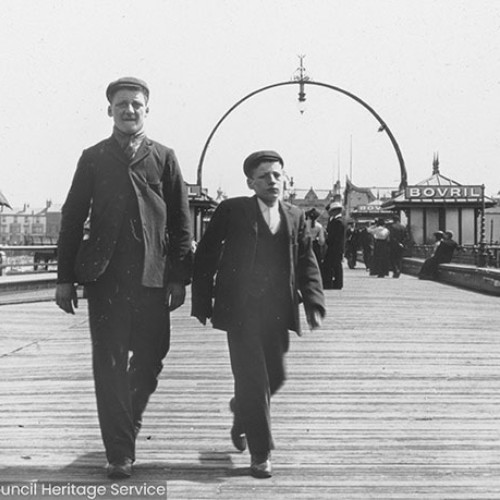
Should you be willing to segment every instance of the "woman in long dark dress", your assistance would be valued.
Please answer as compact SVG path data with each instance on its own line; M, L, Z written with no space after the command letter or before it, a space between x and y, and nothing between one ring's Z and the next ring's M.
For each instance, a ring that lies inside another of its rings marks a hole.
M438 266L439 264L436 258L436 253L443 239L444 233L441 231L437 231L433 233L435 238L435 242L433 246L433 250L431 256L425 260L420 270L418 275L419 279L434 279L437 275Z
M389 246L390 234L389 230L385 227L385 221L382 219L378 219L375 228L370 230L374 241L374 247L372 263L370 270L370 275L375 275L378 277L383 278L389 274L390 264L390 248Z

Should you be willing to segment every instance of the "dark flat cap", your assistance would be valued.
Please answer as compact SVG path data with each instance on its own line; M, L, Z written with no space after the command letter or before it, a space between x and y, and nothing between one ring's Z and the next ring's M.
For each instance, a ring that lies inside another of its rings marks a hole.
M134 77L123 77L114 81L109 84L106 90L106 96L110 102L117 91L123 88L133 88L141 90L145 95L148 100L149 98L149 90L148 86L145 81Z
M252 170L259 166L263 162L279 162L283 167L284 163L282 158L277 152L270 150L261 150L263 151L258 151L251 154L244 160L243 168L245 175L250 176Z

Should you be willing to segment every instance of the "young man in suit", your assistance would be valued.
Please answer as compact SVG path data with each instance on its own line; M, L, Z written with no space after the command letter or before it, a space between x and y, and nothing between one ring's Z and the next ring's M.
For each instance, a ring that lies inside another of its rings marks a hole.
M280 201L283 187L283 159L275 151L258 151L245 158L244 167L248 187L256 193L254 197L242 197L225 200L218 206L196 250L192 290L192 314L204 324L210 317L214 328L226 331L234 380L234 396L230 403L234 418L231 436L234 446L242 452L248 446L251 456L251 474L258 478L269 478L272 473L270 453L274 446L271 430L270 398L285 382L284 356L289 346L289 329L300 334L299 301L303 299L307 320L311 328L318 328L325 313L323 293L320 274L306 225L304 213L296 207Z
M84 151L80 159L63 209L58 249L58 282L56 290L56 304L66 312L73 314L77 305L76 284L84 284L87 297L93 356L93 367L99 422L108 461L108 476L112 478L130 477L135 456L135 441L142 422L142 415L151 394L155 391L163 359L169 350L170 332L169 313L184 302L186 284L190 277L191 229L186 188L173 150L147 138L144 131L144 122L148 112L149 88L144 81L130 76L113 82L107 88L106 95L109 101L108 113L114 123L113 136Z

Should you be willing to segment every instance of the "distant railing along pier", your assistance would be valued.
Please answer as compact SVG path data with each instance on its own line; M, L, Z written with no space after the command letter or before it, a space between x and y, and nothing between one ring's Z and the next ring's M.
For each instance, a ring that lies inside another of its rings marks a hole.
M5 245L0 247L0 275L9 274L17 274L28 270L37 271L57 270L57 245Z
M452 263L481 267L485 266L480 266L482 257L482 251L480 245L464 245L459 248L461 249L454 253ZM500 245L496 244L485 245L485 250L484 250L486 267L500 268ZM414 245L407 250L406 257L418 258L425 259L431 256L433 252L433 245Z

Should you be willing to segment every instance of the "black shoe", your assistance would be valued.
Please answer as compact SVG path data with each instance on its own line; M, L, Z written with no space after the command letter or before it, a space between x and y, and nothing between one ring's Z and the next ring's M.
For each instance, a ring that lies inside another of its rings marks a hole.
M272 477L272 466L269 454L257 455L252 455L251 460L250 472L253 477L261 479L268 478Z
M120 461L113 462L108 464L107 469L107 474L108 478L117 479L125 479L131 477L132 473L132 468L133 460L127 457Z
M230 403L230 409L233 414L233 425L230 432L231 437L233 445L237 450L241 452L245 451L247 446L246 437L241 427L241 425L238 421L235 410L235 402L234 398L231 398Z
M234 446L237 450L241 452L245 451L247 446L246 437L244 433L240 433L234 425L231 429L231 436L232 442Z

